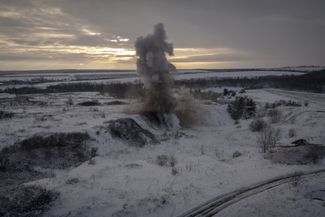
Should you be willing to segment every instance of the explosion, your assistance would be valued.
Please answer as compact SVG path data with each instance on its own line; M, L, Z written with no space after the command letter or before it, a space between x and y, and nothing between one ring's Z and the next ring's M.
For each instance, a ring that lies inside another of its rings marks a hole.
M176 106L176 100L172 93L172 86L173 80L171 76L171 72L175 71L176 67L167 60L166 53L171 56L173 55L173 45L167 42L167 37L163 23L159 23L154 26L154 32L144 37L139 37L135 43L136 54L138 58L137 61L137 72L143 81L146 94L144 105L141 109L141 113L161 124L165 125L169 128L173 128L178 127L178 120L174 113Z

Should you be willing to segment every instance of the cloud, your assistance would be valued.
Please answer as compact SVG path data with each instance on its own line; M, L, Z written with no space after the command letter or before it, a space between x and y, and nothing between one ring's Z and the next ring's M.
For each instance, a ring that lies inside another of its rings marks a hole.
M323 11L325 2L321 0L313 0L309 1L301 0L249 0L245 1L233 0L179 0L175 1L129 0L118 1L112 0L9 0L0 0L0 55L11 63L18 59L26 59L25 63L33 61L26 55L45 55L48 51L63 55L73 55L76 60L79 56L81 61L86 61L84 55L91 61L100 59L100 66L104 66L107 57L106 66L110 68L121 67L120 63L125 64L129 67L135 67L132 58L119 58L114 55L124 55L132 49L134 40L140 33L149 31L155 23L162 22L168 27L170 40L175 44L175 57L171 58L179 67L208 65L214 67L220 67L219 63L232 67L230 64L254 67L309 64L324 65L325 47L325 15ZM108 52L108 48L120 48L125 51ZM219 50L222 48L234 51L229 53ZM10 64L1 64L0 69L4 69ZM58 65L61 59L56 54ZM62 62L62 67L66 67L67 62ZM9 58L14 53L12 62Z
M197 55L199 56L194 55L182 57L179 57L171 58L171 61L176 63L179 62L185 63L188 62L207 62L205 63L212 62L227 62L240 61L247 60L251 59L247 56L243 55L239 55L231 54L233 55L227 54L210 54L208 55Z
M87 35L92 36L97 36L102 34L99 32L94 31L89 29L90 28L84 27L83 28L82 26L81 31Z
M1 1L0 3L1 7L0 12L0 26L1 30L0 37L0 56L2 62L6 61L14 64L15 61L23 62L48 60L61 61L63 65L68 61L92 61L106 58L107 62L112 61L112 62L120 60L115 56L124 55L129 53L125 46L129 39L121 36L115 36L115 34L103 34L97 30L96 26L89 25L87 22L63 12L59 7L51 6L46 4L47 1L29 1L24 2L16 1L9 3ZM117 43L110 42L111 39L116 39ZM126 60L126 56L121 59Z

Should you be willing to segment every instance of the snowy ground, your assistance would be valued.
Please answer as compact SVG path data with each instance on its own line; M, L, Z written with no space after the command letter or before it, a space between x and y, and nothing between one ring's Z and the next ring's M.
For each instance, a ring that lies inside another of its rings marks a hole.
M15 87L16 88L27 86L32 87L46 87L50 85L87 82L98 83L125 82L130 82L139 81L140 79L135 71L130 71L110 72L105 71L103 72L63 72L59 73L57 72L39 73L35 73L7 74L0 74L0 89L11 88ZM249 78L256 77L267 76L274 75L272 76L291 75L300 75L307 72L302 70L301 72L281 70L277 71L270 70L264 69L266 70L254 71L233 71L229 72L225 71L216 72L204 70L180 70L173 74L173 78L176 80L183 80L203 78L234 78L245 77ZM14 81L24 82L24 84L9 84L5 82ZM43 82L39 79L44 79Z
M261 217L278 216L294 217L313 216L323 216L325 211L325 188L324 184L325 174L319 174L314 176L298 179L295 182L279 186L273 189L258 194L245 199L218 213L215 217L221 216L230 217L236 217L257 216Z
M247 128L251 120L241 120L237 126L227 113L225 104L201 101L201 122L192 127L167 134L161 129L153 128L139 116L128 112L133 103L124 99L125 105L105 105L115 99L95 93L76 93L36 94L24 95L30 99L26 103L16 104L17 98L13 95L4 94L0 96L1 109L16 113L12 119L0 120L0 149L37 133L60 132L88 132L93 139L90 145L98 148L98 155L91 163L85 162L77 167L64 170L52 170L56 176L35 181L28 184L39 184L47 188L59 191L60 196L44 216L94 217L111 216L119 217L138 216L176 216L220 194L279 175L297 171L324 168L325 162L316 165L294 166L275 164L264 158L261 147L257 142L258 133L252 132ZM247 90L243 95L251 96L260 105L282 99L303 102L308 100L308 107L278 107L284 113L283 120L273 125L281 130L281 138L278 145L286 145L296 139L303 138L312 143L325 143L325 95L272 89ZM305 213L300 216L316 216L318 212L325 213L324 207L320 203L304 198L305 193L311 192L315 186L324 190L324 175L315 179L301 183L301 188L284 186L255 197L236 206L236 210L226 210L222 216L238 216L238 212L245 216L268 216L260 213L264 210L257 207L265 205L270 198L280 198L272 201L270 209L274 209L276 214L285 214L293 209L292 214L283 216L294 216L298 213ZM129 116L137 121L142 127L151 131L160 139L160 144L148 145L142 148L131 147L119 140L112 138L110 134L101 132L101 127L105 126L107 121ZM170 167L158 166L157 155L173 155L176 160L175 171ZM94 106L81 106L77 103L96 99L102 105ZM288 132L293 127L297 134L289 139ZM311 203L300 211L295 209L303 203ZM233 153L239 151L242 155L234 158ZM290 207L286 206L288 199L293 201ZM73 105L68 105L69 98L73 101ZM72 183L72 179L79 180Z

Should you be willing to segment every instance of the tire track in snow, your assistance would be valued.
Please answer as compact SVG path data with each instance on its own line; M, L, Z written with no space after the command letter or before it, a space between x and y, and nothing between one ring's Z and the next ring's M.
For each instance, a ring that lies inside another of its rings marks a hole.
M224 209L244 199L257 194L287 183L294 182L297 178L310 176L325 172L325 168L320 170L305 172L297 172L290 174L281 176L268 180L246 187L241 188L232 192L227 193L216 197L202 204L195 208L194 208L183 214L177 217L211 217L215 215Z

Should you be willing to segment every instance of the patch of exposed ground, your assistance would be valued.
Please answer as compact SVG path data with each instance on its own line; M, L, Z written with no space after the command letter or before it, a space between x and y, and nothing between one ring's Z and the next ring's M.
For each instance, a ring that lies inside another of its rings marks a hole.
M308 144L298 144L300 145L278 147L274 150L269 153L266 154L266 158L271 160L274 163L278 163L290 165L298 165L315 164L319 162L325 157L325 147L324 145L316 144L312 144L306 143Z
M45 135L36 135L21 141L14 145L4 148L0 153L0 173L1 177L0 182L0 216L7 217L27 217L31 216L35 217L40 215L48 208L49 204L58 197L58 192L50 191L38 186L23 186L24 183L51 176L49 172L41 172L36 168L47 169L61 169L78 165L91 158L96 154L96 149L91 149L86 145L86 141L90 139L89 134L76 132L77 133L57 133Z
M35 135L16 144L5 148L0 152L0 156L2 160L0 167L3 171L12 171L23 170L27 168L30 169L34 167L62 169L67 167L76 166L85 161L90 159L97 152L93 149L91 149L84 143L89 139L89 135L86 133L80 133L57 133L46 135Z
M45 211L49 208L50 203L54 201L59 195L59 193L54 191L50 191L38 186L23 186L23 185L12 189L8 189L0 194L0 216L5 217L36 217L41 215Z
M147 144L154 143L158 143L158 140L156 139L154 134L147 130L141 127L137 122L130 118L122 118L117 120L107 121L108 125L106 128L113 138L117 138L120 139L128 144L128 145L138 147L142 147Z

